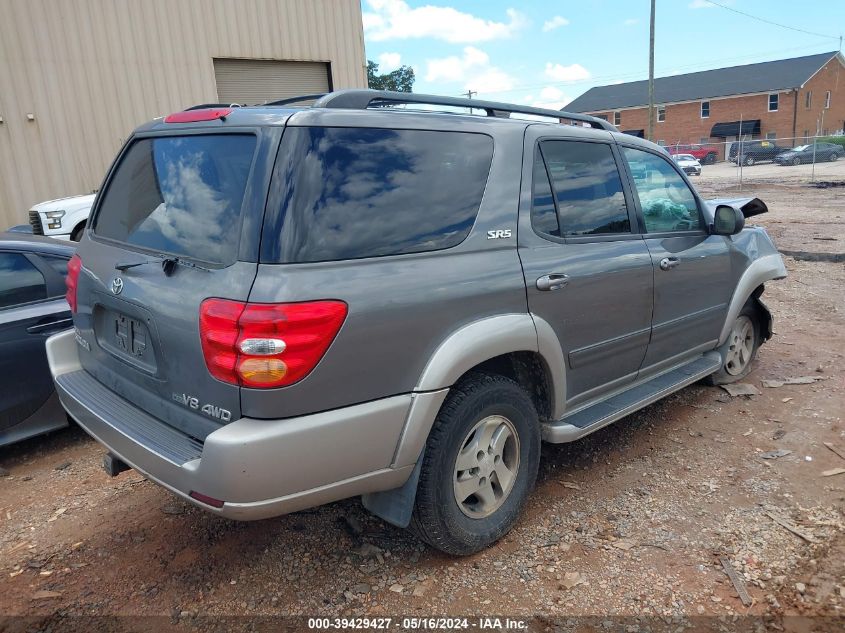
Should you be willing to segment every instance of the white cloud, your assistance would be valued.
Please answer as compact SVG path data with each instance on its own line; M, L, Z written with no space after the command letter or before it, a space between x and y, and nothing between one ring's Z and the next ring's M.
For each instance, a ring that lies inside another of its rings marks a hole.
M378 56L379 72L381 73L390 72L397 69L401 66L401 56L399 53L387 52Z
M572 98L565 94L563 91L556 87L552 86L547 86L541 90L536 105L538 107L553 109L560 109L573 100Z
M567 66L559 64L553 64L549 62L545 67L545 75L552 80L561 82L570 81L577 81L591 78L590 72L578 63Z
M637 24L641 21L637 18L631 18L624 20L624 25L627 26L632 26Z
M363 24L368 40L375 41L430 37L454 43L466 43L486 41L511 37L518 30L527 25L527 19L515 9L507 9L506 14L509 21L503 22L483 19L447 6L424 5L420 7L412 8L403 0L366 0L370 10L363 13Z
M429 82L461 82L464 89L476 91L481 95L510 90L515 86L515 79L504 71L490 64L490 58L485 52L475 47L468 46L463 49L463 55L427 60L425 80Z
M569 24L569 20L561 16L557 15L552 18L552 19L545 21L542 27L542 32L548 32Z

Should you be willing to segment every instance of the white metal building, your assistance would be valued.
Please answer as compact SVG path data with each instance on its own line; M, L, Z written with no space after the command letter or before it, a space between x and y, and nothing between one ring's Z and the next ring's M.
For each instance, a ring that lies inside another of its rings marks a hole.
M333 89L366 87L366 68L360 0L0 0L0 231L15 223L25 223L29 206L48 199L90 192L98 188L110 163L131 131L144 121L200 103L232 102L252 104L294 95L323 92Z

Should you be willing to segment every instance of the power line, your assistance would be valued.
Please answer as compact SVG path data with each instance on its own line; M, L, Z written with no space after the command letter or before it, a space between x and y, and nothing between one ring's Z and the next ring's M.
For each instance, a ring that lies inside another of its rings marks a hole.
M782 24L744 12L739 10L719 3L713 0L704 0L710 4L743 16L771 25L790 30L802 33L836 40L840 39L840 36L836 36L814 32Z

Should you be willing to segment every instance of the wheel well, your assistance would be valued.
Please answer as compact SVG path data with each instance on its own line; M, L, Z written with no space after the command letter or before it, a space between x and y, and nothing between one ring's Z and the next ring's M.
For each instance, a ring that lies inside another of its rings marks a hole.
M74 236L79 231L84 229L86 225L87 221L87 219L83 220L76 225L71 232L71 236Z
M481 372L500 375L511 379L518 383L529 395L534 403L541 421L550 419L552 407L551 399L552 395L550 374L546 363L537 352L514 352L498 356L483 362L466 372L459 380L471 372Z

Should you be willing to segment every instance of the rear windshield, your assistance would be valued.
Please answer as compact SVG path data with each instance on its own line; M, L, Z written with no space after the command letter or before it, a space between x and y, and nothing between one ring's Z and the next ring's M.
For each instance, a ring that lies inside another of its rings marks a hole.
M241 211L257 138L249 134L175 136L141 139L134 142L123 157L102 198L94 226L96 235L145 249L218 264L232 264L237 256Z
M303 127L289 128L285 131L274 175L262 245L262 261L272 263L328 261L432 251L456 246L466 238L474 222L481 202L492 160L493 142L489 136L471 133L384 129Z

